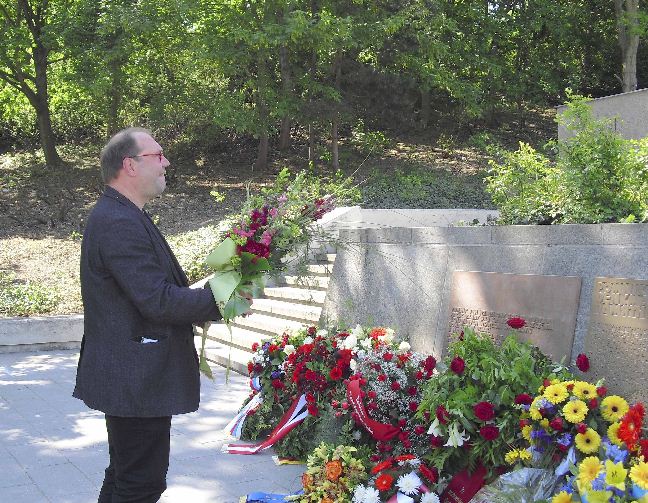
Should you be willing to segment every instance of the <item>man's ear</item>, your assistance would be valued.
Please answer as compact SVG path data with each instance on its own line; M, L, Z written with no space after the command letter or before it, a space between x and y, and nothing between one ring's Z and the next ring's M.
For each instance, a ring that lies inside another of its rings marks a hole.
M122 168L127 176L132 177L136 175L135 167L134 164L133 159L129 157L125 157L122 161Z

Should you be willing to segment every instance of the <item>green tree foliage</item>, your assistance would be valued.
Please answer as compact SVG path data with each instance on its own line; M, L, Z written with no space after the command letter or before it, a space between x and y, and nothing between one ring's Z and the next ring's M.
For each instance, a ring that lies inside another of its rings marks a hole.
M494 202L501 211L501 220L505 223L586 223L644 221L648 218L648 167L646 163L648 151L648 139L637 141L623 139L613 129L608 120L594 119L585 98L578 96L570 96L571 100L565 112L558 117L558 121L568 129L572 136L556 144L557 155L553 160L526 144L521 144L519 151L504 153L501 163L491 162L491 176L486 180Z

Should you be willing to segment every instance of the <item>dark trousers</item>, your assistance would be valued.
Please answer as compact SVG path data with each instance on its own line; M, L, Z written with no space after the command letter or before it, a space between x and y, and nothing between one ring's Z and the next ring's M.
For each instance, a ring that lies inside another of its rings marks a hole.
M156 503L166 488L166 476L169 462L171 417L141 418L131 417L106 416L110 460L97 503Z

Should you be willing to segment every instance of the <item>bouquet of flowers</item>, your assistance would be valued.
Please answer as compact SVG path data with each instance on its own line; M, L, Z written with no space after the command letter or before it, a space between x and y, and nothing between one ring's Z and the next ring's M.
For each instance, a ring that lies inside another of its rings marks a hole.
M577 434L575 441L577 456L571 456L570 467L566 483L552 499L552 503L564 503L573 501L594 502L648 502L648 440L643 429L645 411L641 402L630 407L620 396L608 396L601 401L600 414L609 425L606 432L599 436L596 430ZM590 430L593 425L602 426L597 419L589 418ZM581 460L575 465L574 458ZM583 435L579 442L578 435ZM574 388L580 383L576 382Z
M313 238L316 231L311 225L334 207L333 197L317 195L318 190L308 190L307 175L301 172L291 182L289 172L285 169L279 174L274 188L265 191L259 196L249 198L240 215L231 218L232 226L223 234L223 241L206 257L206 263L213 272L213 276L208 282L224 320L228 325L232 319L247 312L255 289L263 288L266 276L276 274L286 269L286 257L305 247ZM200 369L211 378L211 372L204 356L204 348L206 331L203 331L203 339L200 354Z
M415 416L422 397L422 391L428 379L432 377L437 361L431 356L411 351L410 345L406 341L399 342L395 340L393 330L380 327L365 331L359 326L352 333L352 338L360 341L356 356L355 371L350 380L358 380L358 389L368 417L373 423L389 427L393 435L376 435L376 426L368 428L362 426L362 420L349 404L349 399L333 404L337 414L351 414L366 438L368 430L373 430L373 438L366 439L375 445L377 450L372 459L376 461L390 456L408 453L420 453L428 449L428 439L423 421Z
M418 413L420 417L432 418L429 428L431 452L425 459L443 474L454 474L465 468L472 470L481 465L487 468L491 475L507 461L511 463L513 455L507 453L516 442L519 434L517 403L531 401L528 391L537 389L542 382L542 376L550 375L555 371L565 372L563 367L557 367L536 348L511 336L507 337L499 347L487 336L480 336L467 327L449 347L449 354L444 363L439 365L441 373L428 381ZM524 326L524 320L515 317L508 325L518 327ZM524 452L517 450L517 459L529 456Z
M402 501L426 503L439 503L440 499L436 492L436 488L438 480L438 473L436 469L428 467L419 459L412 455L402 455L394 457L390 457L373 467L371 471L371 478L366 485L360 484L353 491L353 503L378 503L382 502L395 503Z
M343 445L335 447L328 444L321 443L308 458L307 465L307 470L302 476L303 495L289 497L290 501L326 503L336 503L350 500L354 489L358 484L366 481L368 477L363 460L355 456L358 451L355 447Z

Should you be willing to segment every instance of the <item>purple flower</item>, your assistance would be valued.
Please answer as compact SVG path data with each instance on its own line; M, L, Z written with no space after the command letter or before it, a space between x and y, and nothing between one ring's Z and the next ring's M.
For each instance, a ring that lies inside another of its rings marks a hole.
M573 436L568 433L564 433L557 441L557 443L564 446L569 446L572 444L573 440Z

